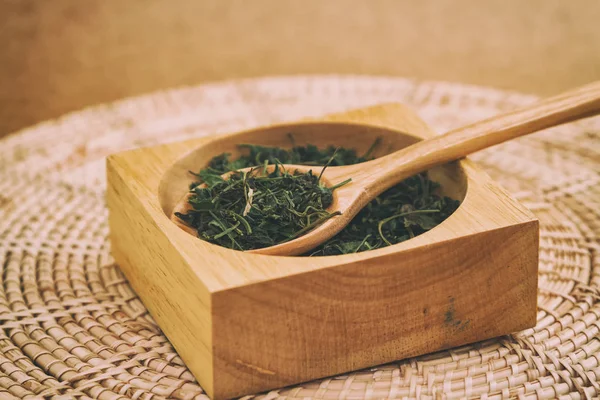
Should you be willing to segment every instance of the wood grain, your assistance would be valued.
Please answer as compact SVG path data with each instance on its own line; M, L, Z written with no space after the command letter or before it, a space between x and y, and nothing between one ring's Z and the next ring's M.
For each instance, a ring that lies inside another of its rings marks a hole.
M226 136L194 140L126 152L109 157L107 166L109 183L107 198L114 255L129 281L210 397L220 399L253 393L464 344L523 329L535 325L538 253L538 223L534 216L466 159L434 170L434 178L463 201L458 210L443 223L427 233L394 246L363 253L328 257L280 257L244 253L209 244L179 229L168 217L179 197L186 191L186 170L202 168L215 152L235 148L235 144L255 139L261 144L285 143L291 125L281 125ZM309 140L324 146L330 140L347 144L348 137L365 139L356 141L358 147L365 146L368 139L385 132L384 141L389 145L379 156L421 138L431 136L431 132L408 108L391 104L337 115L325 120L299 122L294 129L298 143ZM371 309L386 310L373 315Z

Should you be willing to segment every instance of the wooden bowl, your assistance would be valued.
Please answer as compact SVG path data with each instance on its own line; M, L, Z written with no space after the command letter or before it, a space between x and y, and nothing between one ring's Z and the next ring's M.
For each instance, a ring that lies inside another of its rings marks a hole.
M399 104L387 104L313 120L256 129L230 135L205 138L135 150L112 155L107 160L109 221L113 254L130 283L209 396L220 399L258 392L444 349L518 331L535 325L538 257L538 220L468 159L430 170L431 177L442 184L443 193L463 202L456 212L439 226L408 241L376 250L356 254L322 257L285 257L250 254L223 248L195 238L168 219L176 203L185 193L193 178L187 171L203 168L213 156L227 151L236 155L239 142L290 147L288 133L293 132L296 144L341 145L364 152L377 136L383 138L377 157L432 135L431 131L412 111Z

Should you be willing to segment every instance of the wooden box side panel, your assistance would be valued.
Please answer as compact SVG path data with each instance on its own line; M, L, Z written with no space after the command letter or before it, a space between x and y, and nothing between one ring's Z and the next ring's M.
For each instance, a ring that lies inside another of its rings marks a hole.
M219 292L213 296L213 313L215 398L224 398L261 391L432 352L505 334L534 326L536 317L538 222L532 221L521 224L458 239L451 243L438 243L396 254Z
M178 251L171 244L129 188L130 180L125 181L114 158L109 159L107 163L108 184L107 197L112 254L131 285L182 358L193 372L207 393L211 396L213 389L211 306L211 299L209 293Z

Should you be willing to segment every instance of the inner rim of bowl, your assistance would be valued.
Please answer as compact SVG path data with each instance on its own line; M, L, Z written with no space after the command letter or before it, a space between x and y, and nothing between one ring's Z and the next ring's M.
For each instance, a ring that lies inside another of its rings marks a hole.
M358 155L365 154L378 137L380 142L371 155L377 158L413 144L421 139L414 135L384 128L359 124L331 122L310 122L289 124L257 129L219 137L191 151L173 164L164 174L159 185L159 201L165 215L170 217L175 205L188 191L189 185L197 180L189 171L198 171L207 166L212 158L223 153L230 153L233 160L244 152L238 148L238 144L251 144L267 146L275 146L290 149L295 145L299 146L313 144L320 148L332 145L355 149ZM458 163L451 163L428 171L431 179L441 184L441 194L463 201L467 191L467 177ZM291 133L293 141L289 138Z

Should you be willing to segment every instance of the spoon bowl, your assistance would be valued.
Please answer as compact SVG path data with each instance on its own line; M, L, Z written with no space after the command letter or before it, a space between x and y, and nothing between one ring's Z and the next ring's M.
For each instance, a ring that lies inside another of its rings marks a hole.
M342 230L347 224L363 207L360 203L361 199L366 198L349 182L333 191L333 201L327 210L331 212L342 212L340 216L333 217L311 230L311 234L324 229L326 234L333 232L332 236ZM320 182L323 186L330 187L336 184L338 178L352 174L353 169L358 169L361 164L341 167L328 167L323 170L322 166L314 166L285 164L279 166L290 172L308 173L309 171L318 174L322 173ZM300 255L319 245L314 243L315 235L303 235L293 240L294 246L291 252L284 247L287 242L261 249L250 250L246 252L270 255L280 255L282 246L286 255ZM177 217L177 213L184 214L194 210L188 199L194 194L190 190L179 200L173 209L170 219L179 227L191 235L197 236L196 231ZM224 180L228 179L233 172L248 173L262 169L261 167L249 167L235 171L231 171L221 175ZM268 165L265 172L272 172L275 167L274 165ZM208 186L203 183L197 187L204 188ZM346 187L350 187L349 191Z

